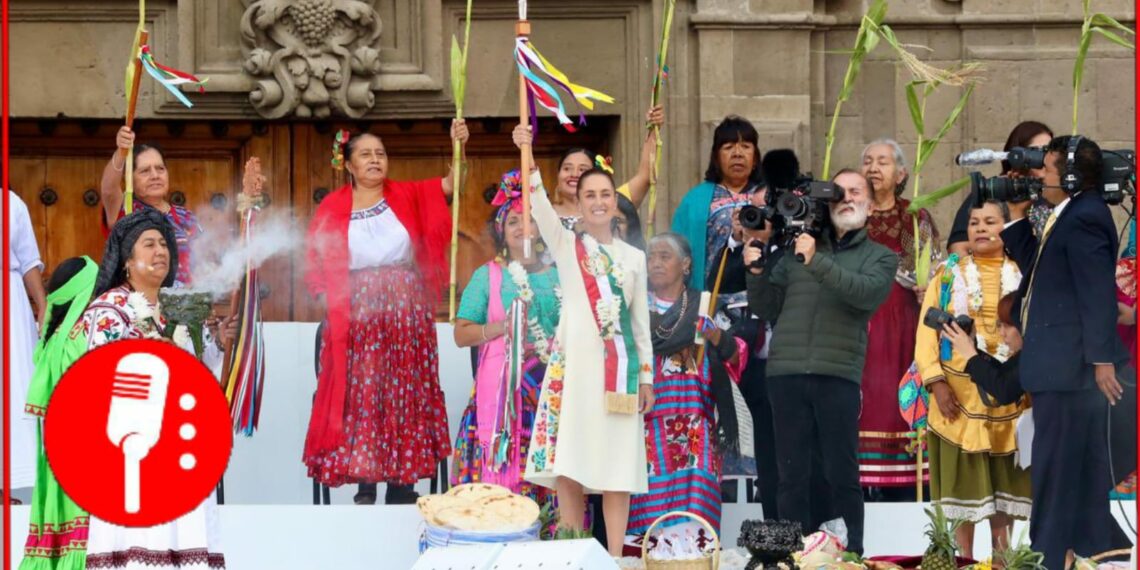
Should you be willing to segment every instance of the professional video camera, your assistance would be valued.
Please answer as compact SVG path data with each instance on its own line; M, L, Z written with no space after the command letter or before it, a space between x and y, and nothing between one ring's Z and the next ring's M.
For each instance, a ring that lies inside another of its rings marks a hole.
M987 178L976 172L970 172L971 195L975 204L991 200L1007 202L1022 202L1038 197L1045 186L1042 179L1030 177L1012 178L998 176ZM1135 150L1102 150L1101 158L1103 163L1101 193L1107 203L1111 205L1121 205L1126 196L1131 196L1135 203ZM965 167L985 165L999 160L1007 160L1013 170L1039 169L1044 167L1045 150L1039 147L1031 148L1016 147L1007 152L1000 152L987 149L982 149L960 153L955 160L957 165Z
M741 225L752 230L764 229L771 222L773 233L773 242L781 247L790 247L798 236L805 233L819 238L830 219L829 204L844 200L844 189L833 183L814 180L810 174L801 174L797 157L791 149L778 149L767 152L761 162L767 186L765 206L761 207L750 205L744 206L739 213ZM797 255L798 260L803 261L802 255Z

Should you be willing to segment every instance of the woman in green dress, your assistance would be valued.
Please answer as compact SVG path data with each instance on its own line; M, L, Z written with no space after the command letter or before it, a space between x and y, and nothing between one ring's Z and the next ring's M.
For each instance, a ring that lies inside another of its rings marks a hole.
M55 478L44 452L42 423L52 392L69 366L87 351L87 337L71 332L89 303L96 281L98 266L91 258L84 256L63 261L53 273L48 288L46 320L35 354L35 372L29 389L25 412L38 417L36 480L32 499L29 530L20 570L84 570L87 544L89 515L68 497Z
M560 297L557 272L539 260L528 266L522 265L524 232L519 171L513 170L503 176L491 201L497 209L489 224L497 252L496 258L476 270L464 291L456 316L455 339L459 347L479 346L479 362L470 403L461 420L455 445L452 483L488 482L498 484L552 506L554 494L552 490L522 480L541 384L550 356L550 342L559 319Z

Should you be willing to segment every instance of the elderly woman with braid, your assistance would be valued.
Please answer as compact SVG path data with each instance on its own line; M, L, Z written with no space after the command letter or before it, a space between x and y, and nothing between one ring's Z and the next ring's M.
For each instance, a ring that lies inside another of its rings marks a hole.
M494 259L476 270L464 291L456 316L455 341L459 347L478 346L479 360L471 400L461 420L455 445L452 484L483 481L502 485L542 503L553 503L554 491L522 480L542 382L550 357L550 345L559 319L561 295L557 270L537 260L528 264L523 255L524 230L519 170L511 170L493 188L492 204L497 208L489 223L497 254ZM521 352L512 351L517 341L522 348ZM539 241L535 250L545 249Z
M738 379L747 358L746 344L698 315L701 292L686 285L693 266L691 246L681 234L663 233L650 238L647 254L650 324L655 364L654 386L656 407L645 415L645 430L649 469L649 493L632 496L626 543L639 547L645 531L659 517L673 511L693 513L707 520L715 529L719 528L721 513L720 479L723 452L739 447L738 432L730 382ZM703 525L693 528L703 547L712 537L704 536ZM695 344L697 338L704 338L704 359L700 345Z
M439 382L434 302L448 280L446 247L450 243L451 219L446 200L454 187L453 176L410 182L389 179L389 160L384 142L373 134L363 134L344 141L343 156L350 182L327 196L319 206L309 227L305 282L310 293L325 306L327 325L322 330L318 383L302 457L311 477L333 488L351 482L359 485L356 504L375 504L377 483L386 482L386 504L415 503L414 483L430 476L451 452L444 399ZM463 121L453 122L451 136L462 143L469 137Z

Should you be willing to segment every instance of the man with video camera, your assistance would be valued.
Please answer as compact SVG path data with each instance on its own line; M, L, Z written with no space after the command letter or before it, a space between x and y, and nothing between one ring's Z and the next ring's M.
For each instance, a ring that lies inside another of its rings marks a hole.
M805 534L811 533L818 522L812 520L812 500L826 501L830 511L843 518L848 529L848 551L862 553L864 505L857 464L858 419L860 411L860 383L864 365L869 320L888 295L898 263L896 254L867 238L865 227L870 207L871 185L861 173L845 168L831 180L843 190L834 194L843 197L824 206L829 212L830 222L816 235L805 231L794 238L793 249L763 268L751 268L747 280L750 310L763 320L776 322L768 359L768 389L773 411L778 472L778 505L780 517L801 522ZM830 497L812 497L810 482L814 448L821 450L823 472L831 489ZM743 253L746 265L762 257L762 252L749 244Z
M1109 421L1105 399L1113 406L1124 395L1114 369L1127 358L1116 332L1115 262L1118 243L1115 224L1102 193L1103 152L1095 142L1079 136L1053 138L1046 150L1041 195L1055 206L1038 240L1025 216L1030 200L1009 203L1013 221L1001 232L1006 249L1023 271L1018 314L1024 339L1019 376L1024 389L1032 395L1035 430L1032 445L1033 504L1030 531L1033 547L1043 553L1046 568L1065 569L1067 554L1090 556L1110 550L1114 523L1109 509L1108 494L1112 484L1106 435Z

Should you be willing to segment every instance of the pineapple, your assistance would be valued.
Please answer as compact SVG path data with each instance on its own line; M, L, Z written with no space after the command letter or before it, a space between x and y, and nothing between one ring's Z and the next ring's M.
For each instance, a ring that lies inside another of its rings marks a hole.
M925 509L930 521L925 534L929 540L929 545L923 556L920 566L921 570L957 570L956 555L958 548L954 533L961 524L961 520L948 520L940 506L936 502L933 509Z
M1017 546L1008 548L996 554L995 560L999 561L1004 570L1047 570L1043 564L1044 555L1033 551L1025 542L1026 534L1027 530L1023 530L1019 538Z

